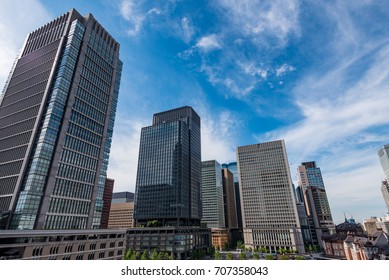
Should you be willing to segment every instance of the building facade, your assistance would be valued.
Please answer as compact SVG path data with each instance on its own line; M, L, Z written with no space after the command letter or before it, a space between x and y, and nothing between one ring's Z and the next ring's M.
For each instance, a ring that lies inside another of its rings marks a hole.
M210 228L225 228L225 215L224 211L223 190L223 184L221 166L216 160L211 160L202 162L202 207L203 205L202 212L203 213L201 222L206 224Z
M130 228L134 226L133 216L134 212L134 202L124 202L120 203L115 203L111 204L111 208L110 210L108 224L108 228Z
M234 188L233 174L226 168L222 168L223 190L224 211L225 215L225 227L227 228L234 229L238 228L238 222L236 205L235 186Z
M0 100L0 224L6 229L83 229L100 227L103 203L103 195L121 75L122 63L119 58L119 45L95 19L91 14L83 17L76 10L72 10L30 33L11 71Z
M307 215L312 238L312 244L321 246L321 240L323 235L329 235L335 233L335 228L325 187L320 168L317 167L316 162L313 161L309 162L303 162L297 169L298 174L300 189L301 187L299 196L301 197L301 193L304 200L304 203Z
M133 202L134 200L134 193L130 192L114 192L112 195L112 200L111 202L112 204L119 203Z
M23 260L94 260L99 259L114 260L118 260L122 259L126 248L126 230L92 229L94 230L12 230L6 230L0 231L0 260L22 259Z
M183 226L199 226L202 217L201 192L201 151L200 118L190 106L179 108L155 114L154 113L152 126L142 128L141 134L135 197L135 208L134 217L137 225L145 225L150 221L157 221L160 225Z
M100 224L100 228L104 229L109 227L108 226L108 222L110 214L111 204L113 192L114 184L114 180L112 179L107 178L105 182L105 184L103 196L103 204L101 220Z
M384 145L380 150L379 148L378 155L379 159L384 172L386 180L387 179L389 179L389 145Z
M243 220L243 232L245 245L251 247L265 247L271 252L276 252L280 249L288 249L295 250L301 253L304 252L304 247L300 225L295 201L287 156L284 142L284 140L275 141L239 147L237 149L238 168Z

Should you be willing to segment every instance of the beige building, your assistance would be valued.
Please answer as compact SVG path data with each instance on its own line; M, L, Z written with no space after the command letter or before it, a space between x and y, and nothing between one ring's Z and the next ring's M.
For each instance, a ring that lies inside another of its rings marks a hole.
M212 241L212 245L216 248L223 249L230 241L230 234L228 229L224 228L213 228L211 229Z
M115 203L111 204L111 206L108 223L108 228L130 228L134 226L133 222L134 206L134 202L125 202L123 203Z
M237 149L238 169L242 211L244 242L247 247L265 247L271 252L276 252L280 249L291 249L303 253L304 247L291 178L284 140L270 142L239 147Z

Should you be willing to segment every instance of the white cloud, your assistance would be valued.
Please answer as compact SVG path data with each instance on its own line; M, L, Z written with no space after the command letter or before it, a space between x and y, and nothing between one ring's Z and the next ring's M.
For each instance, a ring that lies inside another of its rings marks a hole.
M239 122L230 111L223 111L217 116L213 116L208 112L204 111L204 109L200 109L199 114L201 114L201 129L202 161L209 160L216 160L220 163L235 161L235 151L236 147L234 143L237 143L234 139L236 129L239 125Z
M151 125L150 120L141 120L134 118L130 120L116 120L113 139L110 154L109 166L107 174L109 178L113 178L115 181L114 192L122 191L129 191L134 192L135 188L137 168L139 149L141 128L146 126Z
M234 23L235 28L239 30L241 34L248 36L254 36L267 35L278 38L280 44L282 45L286 43L289 35L293 34L298 35L300 31L299 26L299 1L295 0L289 1L263 1L243 0L239 1L229 0L219 0L218 4L222 9L222 13L226 12L229 21Z
M214 50L221 49L221 44L217 35L213 34L210 35L201 37L196 44L196 47L202 51L205 52L209 52Z
M127 30L128 35L133 36L137 36L141 31L145 21L151 19L155 16L162 15L165 11L158 7L147 7L144 5L146 1L142 0L137 1L131 0L122 0L120 3L119 9L122 16L130 25L130 26Z
M181 26L182 38L184 42L188 44L192 39L193 35L195 34L195 30L191 21L188 17L183 17L181 21Z
M5 81L8 76L9 72L18 52L22 47L24 41L28 33L32 31L52 19L52 17L39 2L34 0L18 1L7 0L1 2L0 17L0 92L2 91Z
M350 212L360 221L367 216L375 214L371 211L380 211L374 215L380 215L385 208L380 190L380 181L383 175L378 161L377 152L381 145L387 142L387 128L389 124L389 111L386 106L389 102L389 70L387 66L389 62L389 44L377 50L377 46L372 46L372 52L363 51L352 53L333 63L331 67L324 72L319 69L299 81L297 87L292 91L303 118L299 123L257 137L258 142L282 138L285 139L290 162L297 166L304 161L316 160L322 170L331 206L334 206L333 213L339 223L344 210ZM360 60L366 57L369 54L369 63L354 81L350 80L349 71L357 66ZM292 175L297 171L292 170Z
M292 66L287 64L284 64L275 70L276 72L276 76L279 77L284 75L288 72L292 72L296 70L296 68Z

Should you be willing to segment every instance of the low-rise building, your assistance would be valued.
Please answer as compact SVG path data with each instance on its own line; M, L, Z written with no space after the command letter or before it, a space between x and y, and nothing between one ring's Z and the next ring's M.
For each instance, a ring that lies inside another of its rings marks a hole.
M87 230L6 230L0 231L0 259L47 260L71 260L122 259L125 252L126 244L126 230L93 229Z

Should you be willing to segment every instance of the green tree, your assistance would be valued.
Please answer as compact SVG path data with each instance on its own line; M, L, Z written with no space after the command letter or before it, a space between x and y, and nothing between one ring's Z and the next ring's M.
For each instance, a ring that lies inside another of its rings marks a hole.
M131 258L134 253L133 249L131 246L128 251L126 253L124 257L124 260L131 260Z
M258 253L255 252L253 255L253 259L255 260L259 260L259 256Z
M144 250L143 254L141 256L141 260L149 260L150 259L149 256L149 252L146 250Z
M141 258L141 253L140 252L136 252L135 256L135 260L140 260Z
M173 251L169 256L168 260L169 259L170 260L174 260L174 258Z
M158 254L156 250L157 249L154 249L151 257L152 260L157 260L158 258Z
M269 254L268 253L265 257L265 260L274 260L273 255Z
M233 260L234 258L232 253L230 252L228 252L227 255L227 260Z
M164 260L169 260L170 255L168 254L170 253L165 252L164 256Z
M243 243L241 240L238 240L237 243L237 249L242 249Z
M245 260L246 258L246 253L242 251L239 256L241 260Z
M295 260L304 260L306 259L302 256L297 256L296 255Z
M280 258L280 260L289 260L290 259L288 255L281 255Z
M217 260L221 260L221 256L219 251L216 251L215 254L214 259Z
M158 260L164 260L164 253L163 252L159 252L157 259Z

